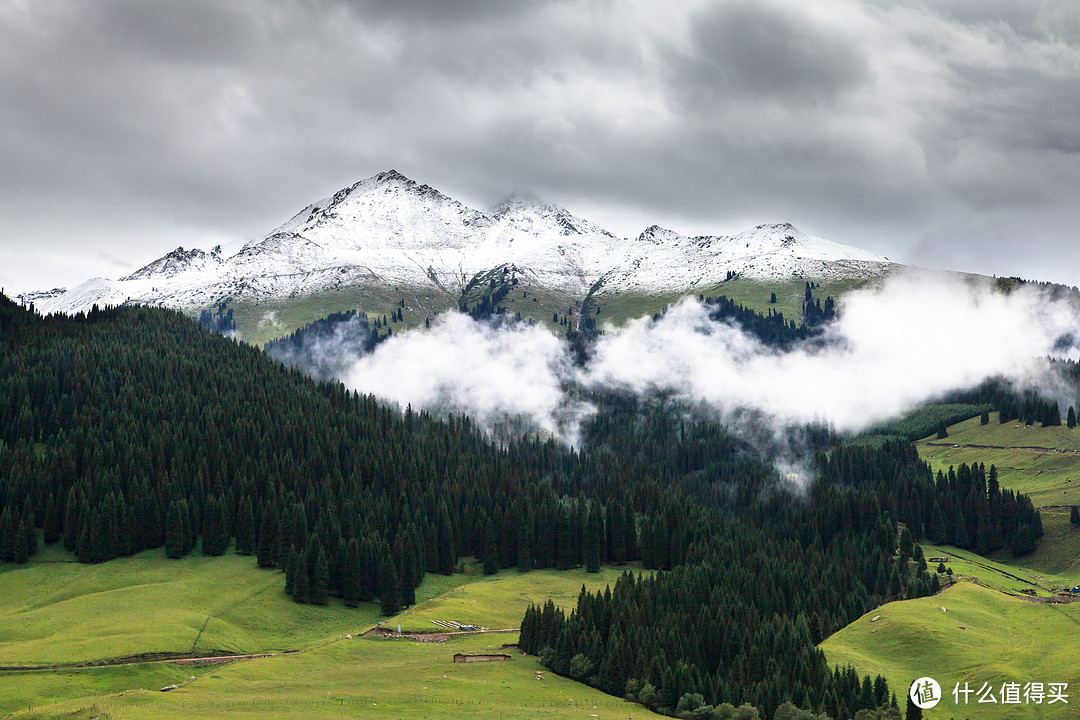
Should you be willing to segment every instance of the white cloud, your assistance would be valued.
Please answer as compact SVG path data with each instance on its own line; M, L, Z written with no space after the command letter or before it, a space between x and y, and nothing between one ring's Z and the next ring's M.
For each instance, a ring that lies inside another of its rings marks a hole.
M692 404L704 404L728 419L739 418L745 409L767 416L778 429L824 419L842 430L857 431L906 412L953 389L969 388L998 375L1022 385L1045 382L1043 357L1055 353L1055 344L1066 333L1080 338L1080 317L1068 301L1052 302L1035 287L1023 287L1007 295L993 289L990 283L942 274L912 273L893 277L878 287L857 291L846 297L841 318L828 328L823 338L783 351L767 347L737 327L708 319L708 308L690 299L673 307L659 319L641 318L599 337L592 360L583 368L572 367L565 343L541 327L495 327L455 314L445 316L429 331L416 331L395 337L358 361L344 378L349 386L419 408L460 410L472 415L490 430L512 416L519 429L538 430L575 442L578 423L590 409L575 399L574 387L627 389L635 392L670 391Z

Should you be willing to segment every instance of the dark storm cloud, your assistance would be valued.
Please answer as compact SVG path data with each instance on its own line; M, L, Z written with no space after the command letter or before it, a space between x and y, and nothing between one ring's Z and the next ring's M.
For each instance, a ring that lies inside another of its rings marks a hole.
M868 74L867 61L854 41L798 12L761 2L734 2L709 8L693 20L692 44L682 53L681 62L672 63L673 85L685 95L684 108L689 111L714 109L715 105L745 99L770 99L785 105L822 102L831 103L841 94L865 82Z
M608 0L534 3L359 0L193 0L186 2L0 0L0 282L20 289L75 282L90 273L119 274L97 251L136 267L176 246L248 239L266 233L296 209L353 181L392 167L479 207L512 190L531 189L626 235L653 221L690 232L733 231L762 221L789 220L811 232L888 254L959 265L996 258L993 270L1003 272L1031 246L1058 250L1058 262L1031 268L1060 280L1080 213L1072 208L1080 180L1077 79L1080 74L1080 15L1074 2L832 0L813 4L787 0L657 3Z

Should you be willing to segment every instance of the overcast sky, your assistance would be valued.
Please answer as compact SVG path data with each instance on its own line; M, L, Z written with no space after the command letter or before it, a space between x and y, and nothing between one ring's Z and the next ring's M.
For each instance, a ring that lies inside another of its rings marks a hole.
M923 3L882 0L723 0L711 2L551 2L360 0L0 0L0 282L9 292L75 284L93 275L120 276L174 248L241 242L264 235L304 206L356 180L392 168L482 210L512 191L529 190L625 236L656 223L690 234L736 232L763 222L790 221L807 232L916 264L1080 283L1080 1L944 0Z

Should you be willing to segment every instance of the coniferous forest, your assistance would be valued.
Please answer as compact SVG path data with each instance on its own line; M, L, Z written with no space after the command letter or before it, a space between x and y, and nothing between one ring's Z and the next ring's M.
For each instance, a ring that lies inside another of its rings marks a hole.
M599 395L580 450L535 437L494 445L467 418L393 409L333 382L317 382L254 348L226 338L174 311L136 307L98 309L72 317L39 317L0 295L0 559L22 563L36 552L39 534L91 564L161 546L168 557L236 552L281 577L283 588L297 602L319 604L338 596L349 605L376 600L388 615L411 603L425 573L452 573L465 555L481 560L485 570L586 567L638 561L655 575L626 574L608 591L582 594L569 614L550 603L530 608L521 623L521 647L559 673L663 711L708 717L720 703L754 705L768 718L786 701L808 713L844 719L897 704L883 678L859 677L852 669L830 668L816 643L883 602L937 592L918 541L927 538L985 552L1007 546L1019 555L1034 549L1043 528L1029 499L999 487L995 468L965 466L935 477L905 439L876 446L836 446L823 431L811 457L815 482L794 488L749 446L706 417L692 421L668 399ZM760 320L761 334L782 343L802 332L781 318ZM714 311L737 316L743 309L713 301Z

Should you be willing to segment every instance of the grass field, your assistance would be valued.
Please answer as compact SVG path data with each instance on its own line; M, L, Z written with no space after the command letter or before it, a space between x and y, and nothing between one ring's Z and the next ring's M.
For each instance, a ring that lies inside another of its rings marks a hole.
M559 572L535 571L510 579L505 572L495 576L481 576L428 601L420 603L386 622L386 626L395 629L400 623L403 630L441 631L431 620L451 621L494 629L517 628L529 604L543 604L548 598L566 608L574 608L581 586L603 589L605 585L614 586L624 569L603 568L602 573L588 573L582 569Z
M920 454L937 471L961 464L979 462L997 467L1001 486L1029 495L1042 514L1044 533L1037 552L1016 560L1005 550L993 555L992 559L1021 568L1080 582L1080 529L1071 527L1069 520L1069 506L1080 503L1080 428L1027 426L1014 422L1000 424L996 411L987 425L981 425L978 417L948 427L948 438L926 437L916 443Z
M33 562L23 567L4 565L0 575L0 667L82 663L153 653L203 654L216 652L249 653L296 648L374 624L375 608L347 609L339 603L323 608L296 605L283 592L283 574L273 570L259 570L253 558L229 554L218 559L194 555L181 561L167 561L161 549L92 566L69 562Z
M925 711L926 718L1077 718L1080 699L1080 603L1061 604L1044 602L1065 587L1080 583L1080 531L1069 525L1067 505L1080 502L1080 430L1001 423L994 412L985 427L977 417L948 427L948 438L926 437L917 443L920 454L935 470L979 462L997 466L1001 485L1030 495L1042 514L1045 534L1036 553L1016 559L1006 550L986 558L952 547L923 546L927 557L946 556L958 582L936 597L890 603L866 615L821 643L831 663L852 664L861 672L882 672L900 697L914 678L932 676L941 684L945 696L939 707ZM1002 682L1068 682L1071 689L1070 705L956 705L951 689L966 680L976 691L989 682L999 694ZM1023 598L1020 591L1033 588L1041 601Z
M590 294L583 303L583 312L594 318L601 327L606 322L618 327L632 319L653 315L686 297L711 296L725 296L761 314L767 314L770 310L781 313L788 321L802 322L802 307L805 290L805 279L771 282L748 279L737 278L712 286L699 288L687 293L648 294L634 293L617 293L601 288ZM814 297L823 300L830 295L837 299L849 292L865 285L866 281L849 279L822 283L814 292ZM776 294L777 300L775 304L770 302L772 293Z
M1080 699L1080 664L1077 660L1078 644L1075 639L1080 631L1080 603L1054 604L1025 601L970 582L960 582L936 596L890 603L871 612L821 643L830 663L854 666L860 673L883 674L902 702L910 682L926 675L939 681L945 698L937 708L924 711L927 718L1064 718L1075 717ZM976 691L989 682L997 695L1003 682L1069 682L1069 705L956 705L952 693L955 684L967 682Z
M349 286L301 297L257 304L247 303L232 304L237 329L244 341L260 346L272 339L286 335L307 324L333 313L357 309L367 314L372 320L397 310L401 299L406 299L402 322L389 324L394 331L422 325L426 318L456 307L457 293L445 293L435 289L420 291L372 284L363 287Z
M283 594L281 573L257 569L251 557L230 556L167 561L159 550L94 566L68 562L64 552L48 548L40 561L21 567L6 565L0 575L0 664L8 667L96 662L148 653L225 650L240 654L295 649L295 654L195 667L168 662L87 668L0 672L0 713L20 712L19 717L177 718L229 716L312 717L589 717L621 717L628 707L641 718L650 714L574 682L546 674L543 681L536 680L537 660L516 655L513 662L464 666L451 663L454 652L483 652L516 641L516 633L460 636L442 644L357 636L380 620L374 605L348 610L339 603L326 607L298 606ZM622 570L608 567L602 573L537 571L522 575L513 570L482 577L478 564L469 562L463 575L429 576L418 590L418 605L385 623L410 629L437 629L430 619L445 619L491 627L516 627L528 604L551 598L570 608L583 584L595 591L615 582ZM165 694L158 690L176 682L181 688Z
M1063 589L1074 586L1080 579L1080 575L1071 572L1051 573L1018 564L1015 559L1003 561L980 556L972 552L951 546L937 546L930 544L922 544L927 557L947 557L946 566L952 569L955 577L969 580L1010 595L1020 595L1022 590L1035 590L1038 597L1054 597ZM930 563L932 570L938 563Z
M159 719L272 717L277 718L474 718L514 720L532 718L659 718L646 710L544 671L542 680L537 680L538 660L514 652L511 662L454 664L452 654L500 651L505 635L456 638L446 643L421 643L365 637L341 641L301 654L241 662L208 670L169 693L141 690L76 698L49 707L16 713L17 718L68 718L72 712L89 708L98 718Z

